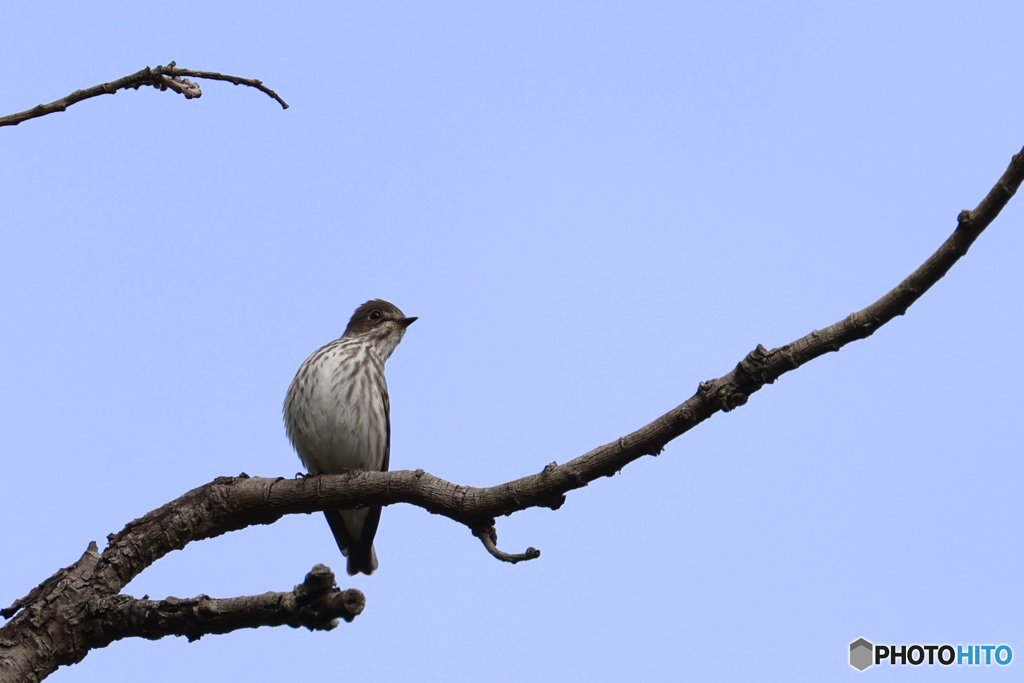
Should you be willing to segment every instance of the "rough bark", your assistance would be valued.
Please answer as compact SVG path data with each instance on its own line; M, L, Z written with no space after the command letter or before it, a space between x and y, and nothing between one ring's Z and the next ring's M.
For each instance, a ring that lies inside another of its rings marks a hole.
M0 613L11 621L0 630L0 681L39 681L62 665L78 662L91 650L125 637L157 638L179 634L193 640L207 634L275 624L326 630L361 613L365 599L357 590L339 591L329 569L318 564L292 592L216 600L203 595L189 599L141 600L119 593L127 583L161 557L190 543L254 525L273 523L286 514L409 503L466 525L496 558L510 562L534 559L541 554L533 548L519 554L498 550L495 518L533 507L560 508L567 493L603 476L610 476L644 455L657 455L668 443L720 411L729 411L743 405L755 391L815 358L870 335L893 318L902 314L954 265L1012 197L1024 178L1024 149L977 207L961 212L956 230L916 271L872 304L821 330L814 331L782 347L769 350L759 345L724 376L700 384L693 397L636 431L560 465L552 462L539 472L494 487L478 488L450 483L423 471L364 472L293 479L240 476L218 478L128 524L122 531L108 537L108 547L101 554L94 542L76 564L61 570ZM173 87L152 77L171 64L125 78L142 78L116 88L146 85ZM122 78L89 95L71 94L64 105L106 92ZM211 77L208 73L177 70L157 75ZM63 109L55 104L50 109L19 120Z

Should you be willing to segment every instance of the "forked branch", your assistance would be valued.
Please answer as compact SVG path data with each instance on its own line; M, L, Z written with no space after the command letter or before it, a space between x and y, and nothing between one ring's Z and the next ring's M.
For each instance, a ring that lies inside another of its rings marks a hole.
M760 345L724 376L701 383L692 398L632 433L560 465L552 463L538 473L494 487L478 488L453 484L422 471L363 472L292 479L222 477L196 489L133 522L111 537L106 551L98 553L94 545L77 563L59 572L1 613L14 619L0 630L0 681L39 680L61 665L80 661L92 647L103 647L79 631L82 616L99 617L97 606L108 605L113 622L86 622L119 636L158 637L172 633L190 637L273 623L308 625L343 617L340 607L361 606L361 596L331 593L318 617L266 618L264 611L287 602L301 608L304 599L297 587L291 598L270 598L260 603L260 596L218 602L202 596L189 601L140 601L118 594L130 580L165 554L190 543L254 525L273 523L286 514L409 503L466 525L496 558L515 563L540 556L532 547L520 555L497 550L494 518L533 507L559 508L565 502L565 494L603 476L610 476L644 455L656 455L671 441L720 411L728 411L744 404L755 391L815 358L870 335L893 318L902 314L953 266L1013 196L1024 179L1024 149L977 207L960 213L957 229L915 272L868 307L782 347L769 350ZM173 612L186 603L185 616L164 634L117 624L139 623L134 614ZM263 605L249 612L241 607L250 601ZM57 632L67 632L68 638L53 638Z
M74 92L63 98L48 104L41 104L31 109L0 117L0 127L17 125L24 121L57 112L62 112L75 103L104 94L113 94L120 90L129 89L137 89L143 86L151 86L163 91L168 89L183 95L188 99L200 98L202 94L199 84L189 79L194 78L223 81L255 88L265 93L276 101L286 110L289 106L277 93L263 85L262 81L213 72L178 68L173 60L168 66L147 67L126 77Z

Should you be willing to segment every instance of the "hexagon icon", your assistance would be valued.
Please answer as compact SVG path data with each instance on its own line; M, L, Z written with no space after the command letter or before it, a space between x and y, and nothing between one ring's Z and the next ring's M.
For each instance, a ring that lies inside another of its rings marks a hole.
M862 672L873 664L873 645L865 639L861 638L850 644L850 650L849 661L850 665Z

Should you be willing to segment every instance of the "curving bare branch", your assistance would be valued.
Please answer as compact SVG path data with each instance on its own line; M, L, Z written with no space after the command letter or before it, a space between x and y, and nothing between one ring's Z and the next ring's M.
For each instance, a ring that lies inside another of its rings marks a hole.
M489 553L497 559L501 561L513 564L523 561L531 560L540 557L541 553L538 549L531 547L527 549L524 553L507 553L497 548L497 530L492 526L482 529L473 529L473 534L479 538Z
M364 472L296 478L221 477L134 521L108 539L108 548L100 554L94 543L76 564L60 571L0 614L13 620L0 630L0 681L39 680L59 666L80 661L90 649L128 636L159 637L173 633L192 637L271 623L309 626L345 616L329 611L346 605L353 617L362 607L362 594L330 592L325 602L304 621L294 616L315 587L284 594L215 601L203 595L189 601L169 599L158 603L118 595L126 584L160 557L189 543L258 524L271 524L287 514L409 503L466 525L494 557L511 563L537 558L541 552L532 548L519 555L497 550L494 518L533 507L560 508L567 493L600 477L611 476L643 455L657 455L668 443L718 412L740 407L764 385L822 355L869 336L893 318L902 314L953 266L1013 196L1024 179L1024 149L974 211L961 211L956 230L915 272L868 307L782 347L769 350L760 345L723 377L701 383L693 397L659 418L628 435L560 465L551 463L538 473L493 487L477 488L453 484L422 471ZM139 628L140 615L163 615L171 626L163 633ZM124 625L101 638L92 631L100 611ZM316 584L327 580L317 567L306 580ZM271 620L274 604L282 610ZM248 612L242 606L261 605Z
M263 92L275 100L286 110L289 106L277 93L263 85L262 81L212 72L177 68L176 63L172 61L167 66L147 67L126 77L74 92L63 98L48 104L41 104L29 110L0 117L0 127L17 125L24 121L57 112L62 112L75 103L104 94L113 94L120 90L129 89L137 89L143 86L151 86L163 91L168 89L183 95L188 99L199 98L203 94L198 84L188 78L195 78L224 81L255 88Z

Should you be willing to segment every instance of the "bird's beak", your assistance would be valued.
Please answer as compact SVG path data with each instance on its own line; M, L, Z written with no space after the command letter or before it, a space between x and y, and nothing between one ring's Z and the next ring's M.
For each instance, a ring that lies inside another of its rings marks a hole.
M399 324L406 328L418 319L418 317L407 317L399 320Z

